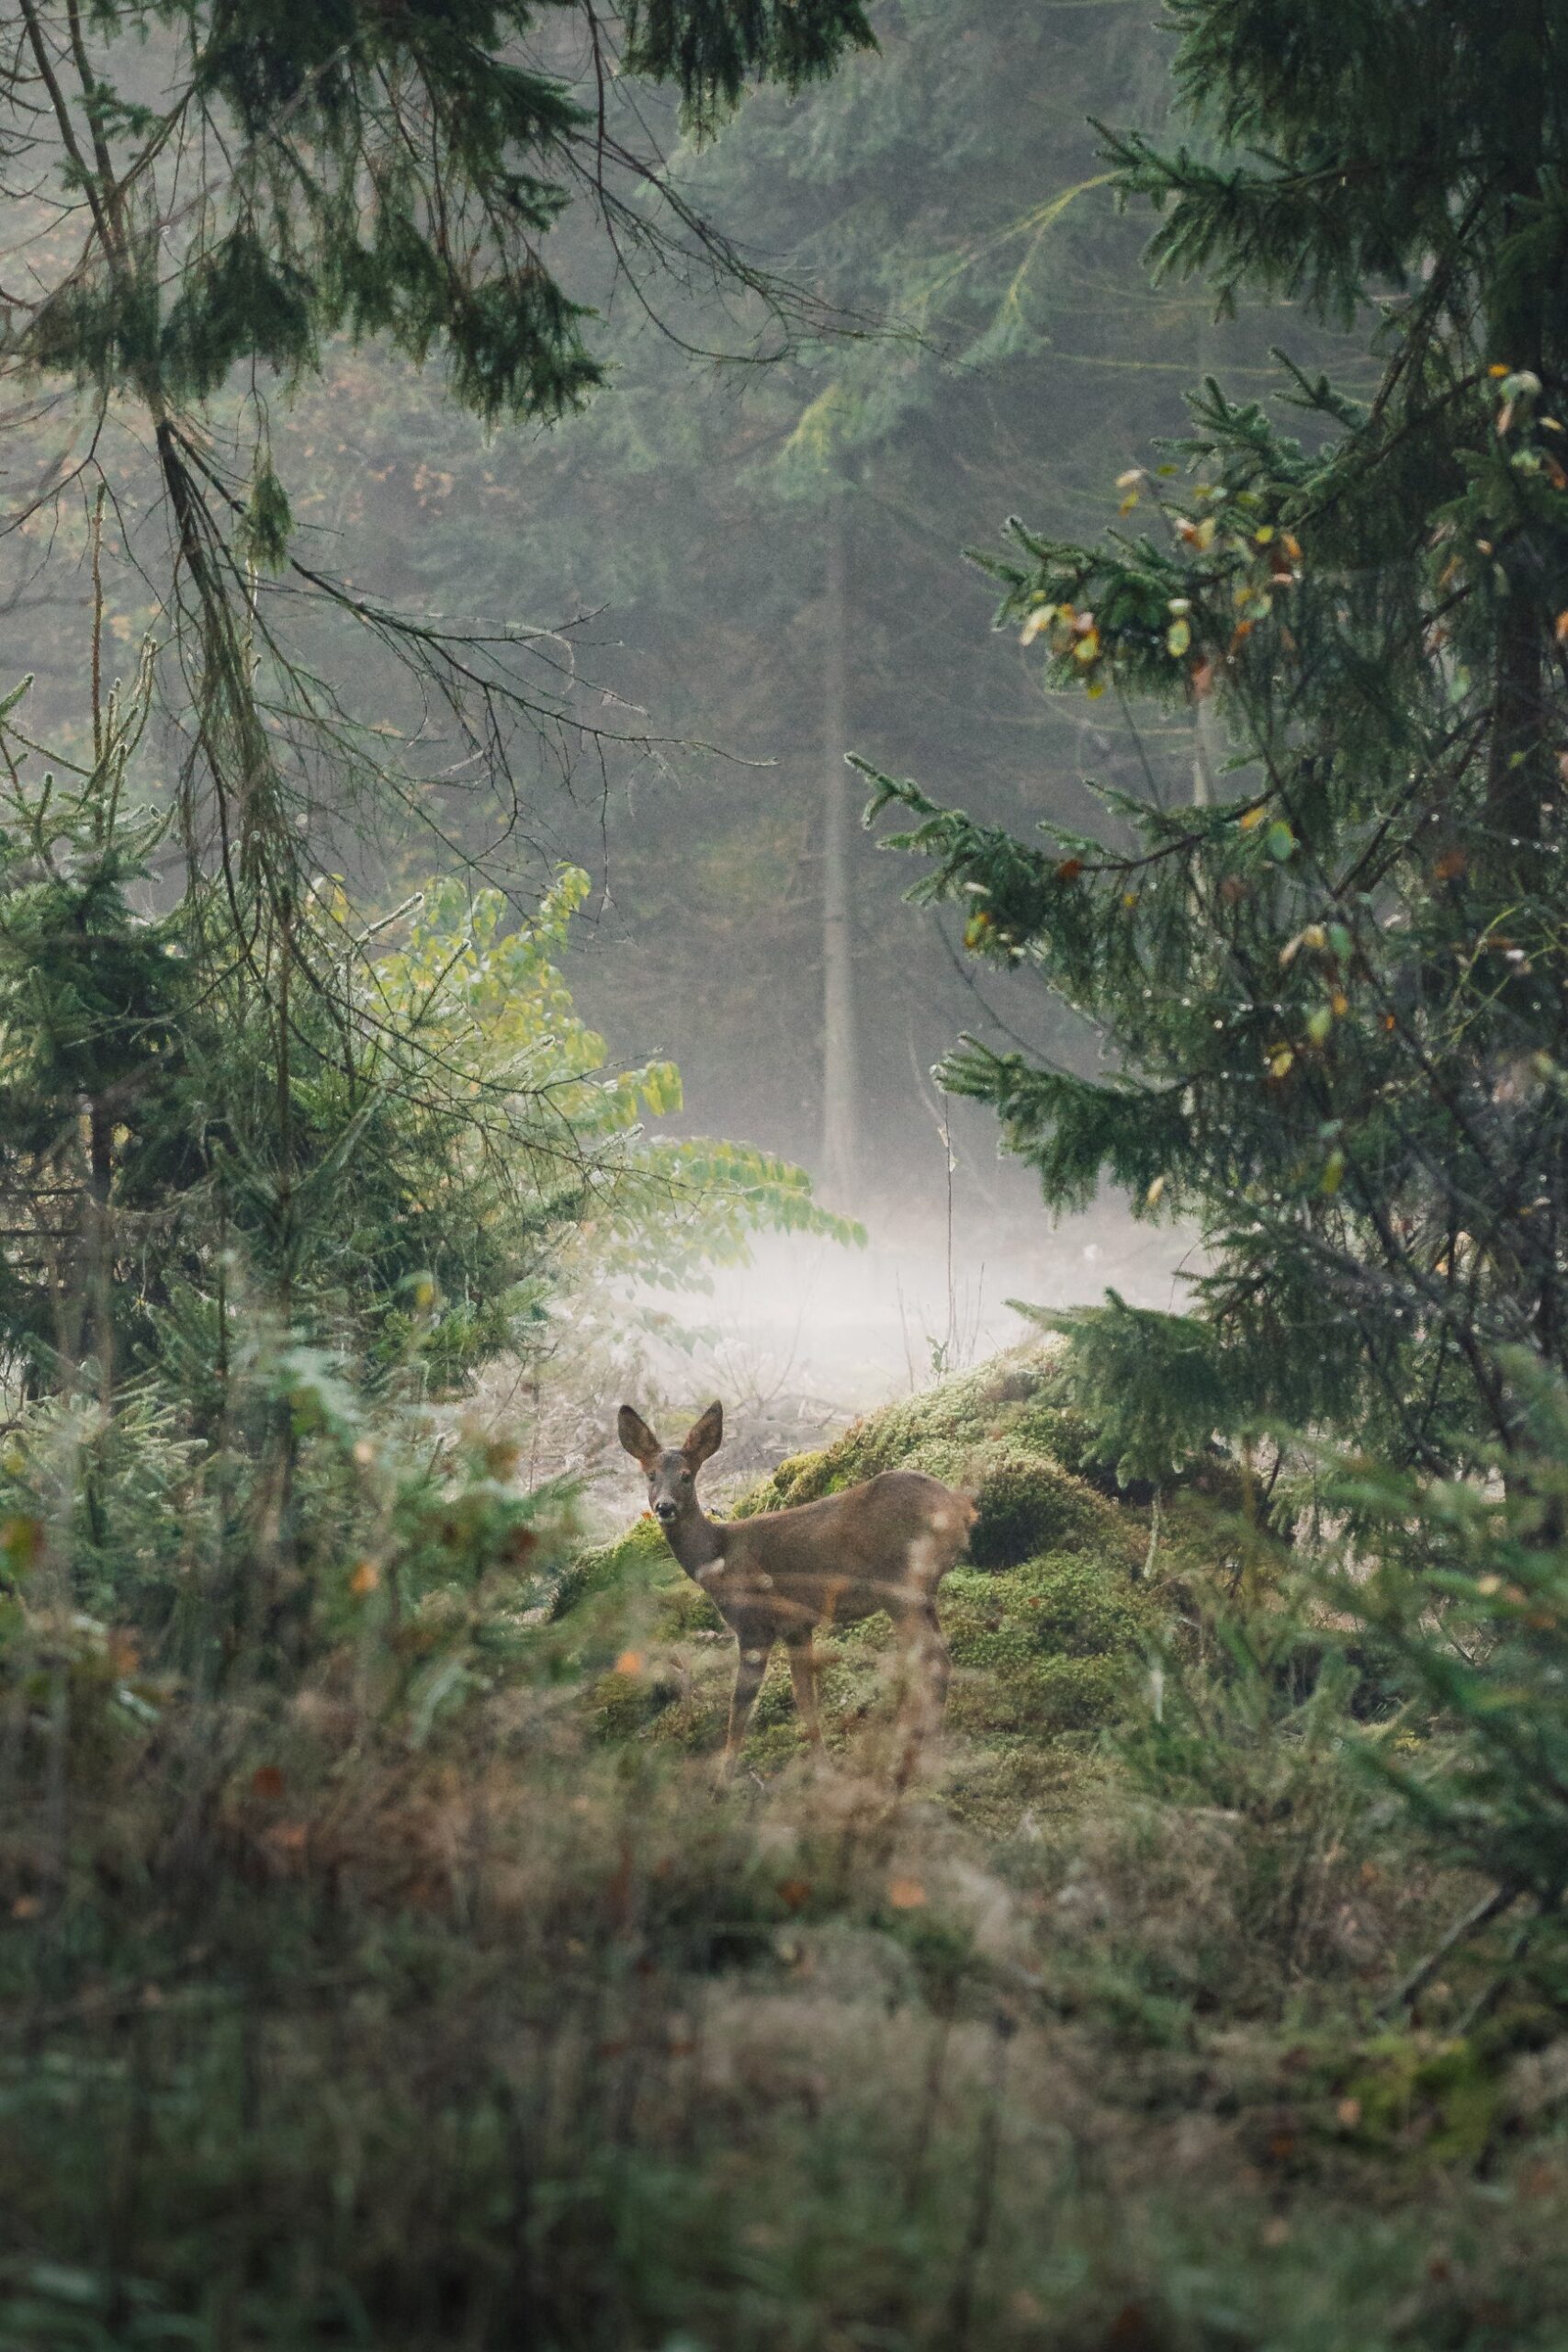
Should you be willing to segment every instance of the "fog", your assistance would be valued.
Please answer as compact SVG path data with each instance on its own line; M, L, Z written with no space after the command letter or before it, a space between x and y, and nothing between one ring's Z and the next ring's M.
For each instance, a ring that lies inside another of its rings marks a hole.
M1179 797L1193 789L1193 728L1043 691L1038 662L988 626L996 592L963 552L998 546L1013 512L1042 530L1089 536L1116 514L1118 472L1186 424L1183 390L1211 365L1243 389L1270 373L1267 346L1298 323L1273 311L1217 326L1202 294L1142 285L1145 224L1119 217L1101 182L1090 116L1153 128L1167 103L1161 38L1135 9L879 9L881 51L794 99L765 92L703 153L684 149L668 107L646 115L685 198L791 293L782 306L664 259L646 284L607 249L592 206L573 206L550 241L552 267L587 305L610 381L581 415L547 427L483 429L444 399L439 371L392 361L373 343L328 348L320 379L267 392L267 439L308 557L408 611L564 627L530 648L542 695L537 726L474 748L352 628L285 608L330 692L401 762L399 795L365 806L314 772L299 786L310 856L385 906L437 871L499 884L525 913L557 863L580 860L593 882L566 975L614 1069L667 1057L681 1066L684 1103L663 1131L747 1141L806 1167L829 1207L864 1224L864 1250L761 1235L750 1268L720 1272L706 1293L632 1302L681 1334L667 1369L829 1420L1021 1337L1009 1298L1070 1306L1117 1290L1145 1305L1179 1306L1194 1237L1137 1221L1114 1197L1053 1225L1028 1168L1000 1158L989 1115L943 1097L936 1070L962 1035L1087 1073L1103 1067L1100 1039L1033 978L975 966L955 917L903 902L924 867L864 835L849 752L1024 836L1107 821L1089 781ZM167 624L158 595L166 526L135 424L56 393L22 447L48 481L92 449L113 491L105 561L110 657ZM37 670L39 725L80 733L90 590L80 518L57 531L41 514L0 541L16 666ZM167 774L189 753L169 712ZM216 401L214 447L243 423Z

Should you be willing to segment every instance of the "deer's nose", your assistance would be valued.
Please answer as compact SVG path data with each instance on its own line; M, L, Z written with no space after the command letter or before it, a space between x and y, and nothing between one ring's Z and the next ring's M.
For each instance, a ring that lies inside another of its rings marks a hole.
M673 1521L678 1516L678 1506L670 1498L660 1498L653 1506L655 1514L661 1523L668 1524Z

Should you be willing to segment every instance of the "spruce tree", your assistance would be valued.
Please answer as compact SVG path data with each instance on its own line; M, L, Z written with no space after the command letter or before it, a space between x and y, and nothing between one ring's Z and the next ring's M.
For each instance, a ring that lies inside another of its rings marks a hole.
M552 232L574 195L592 207L610 250L647 269L675 254L719 277L763 282L713 226L666 187L658 150L638 134L637 85L669 85L704 131L757 79L797 86L872 38L859 0L656 0L608 24L573 0L337 0L321 7L213 0L23 0L0 58L0 182L10 246L28 259L6 282L0 361L28 400L73 381L96 418L77 447L55 457L29 503L47 511L122 425L151 450L152 474L129 486L129 509L161 506L170 557L153 589L163 623L180 636L187 695L173 709L186 736L181 825L191 861L216 860L237 906L257 878L292 889L298 814L342 805L353 781L399 789L381 711L353 708L334 687L354 664L300 630L299 607L320 605L393 654L425 708L506 794L509 734L565 721L545 673L526 676L533 633L402 612L372 583L349 583L296 534L289 489L273 465L270 405L316 373L334 334L438 366L447 400L490 423L551 421L578 405L602 380L584 302L558 276Z
M1190 432L1123 481L1123 526L1086 546L1011 526L1011 546L986 561L1005 589L999 618L1043 659L1048 690L1209 714L1225 752L1211 803L1152 746L1141 789L1100 792L1105 821L1094 833L1022 840L883 776L872 803L915 818L896 841L933 859L916 897L961 902L976 955L1028 972L1100 1026L1102 1065L1070 1069L965 1044L945 1066L948 1086L990 1103L1055 1208L1087 1202L1105 1177L1128 1189L1142 1215L1195 1217L1209 1251L1198 1301L1212 1347L1245 1351L1256 1416L1328 1420L1431 1464L1479 1434L1514 1453L1529 1446L1518 1351L1568 1370L1568 1299L1561 1242L1568 1200L1568 1019L1562 992L1562 779L1568 754L1568 5L1539 0L1500 13L1485 0L1173 0L1178 91L1198 137L1173 151L1110 132L1105 144L1122 194L1157 206L1156 270L1206 280L1223 311L1258 292L1362 331L1380 368L1370 400L1283 360L1277 401L1235 401L1213 379L1192 395Z

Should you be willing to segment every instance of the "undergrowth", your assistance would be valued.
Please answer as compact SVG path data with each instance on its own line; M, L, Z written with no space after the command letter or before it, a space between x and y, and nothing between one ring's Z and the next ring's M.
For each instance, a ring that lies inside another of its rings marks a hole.
M944 1589L955 1677L946 1751L911 1800L891 1798L878 1741L889 1711L877 1623L834 1638L825 1683L834 1767L810 1767L782 1685L770 1685L740 1787L717 1800L711 1776L731 1657L650 1524L566 1563L547 1513L520 1543L495 1455L454 1456L417 1511L405 1476L345 1459L409 1532L295 1589L258 1555L264 1594L300 1630L265 1668L170 1664L154 1628L86 1618L11 1521L1 1727L10 1802L0 1827L0 2343L8 2351L355 2346L558 2352L1168 2352L1556 2346L1568 2274L1568 2066L1551 2007L1521 1982L1476 2012L1507 1945L1506 1921L1455 1947L1406 2008L1399 1984L1483 1883L1418 1845L1377 1757L1408 1771L1438 1737L1363 1634L1303 1600L1234 1526L1179 1520L1146 1578L1147 1517L1050 1456L1052 1357L1029 1351L865 1422L738 1503L756 1509L910 1459L968 1485L995 1538ZM200 1575L175 1542L154 1570L199 1626Z

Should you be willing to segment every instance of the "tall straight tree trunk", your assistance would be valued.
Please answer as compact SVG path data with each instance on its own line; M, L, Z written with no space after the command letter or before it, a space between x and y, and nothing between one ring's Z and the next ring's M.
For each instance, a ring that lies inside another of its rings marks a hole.
M1223 731L1212 695L1199 699L1194 711L1193 803L1202 808L1213 804L1217 797L1217 783L1224 747ZM1200 295L1197 341L1195 356L1200 384L1204 384L1214 368L1213 317L1206 291Z
M1523 848L1527 860L1540 831L1541 801L1551 794L1554 763L1548 754L1545 687L1549 616L1529 567L1527 545L1511 595L1504 603L1498 629L1487 785L1494 860L1505 873L1517 869L1513 852ZM1513 93L1517 133L1503 204L1506 231L1517 236L1539 198L1549 97L1542 62L1550 54L1544 0L1517 0L1500 28L1502 59ZM1490 288L1488 361L1538 373L1554 390L1562 353L1546 349L1546 322L1552 291L1542 268L1515 267Z
M822 1167L825 1190L834 1206L848 1209L855 1200L860 1172L860 1090L856 1044L850 868L854 784L845 760L849 732L847 653L848 625L846 520L842 492L834 491L826 515L822 735L823 963Z

